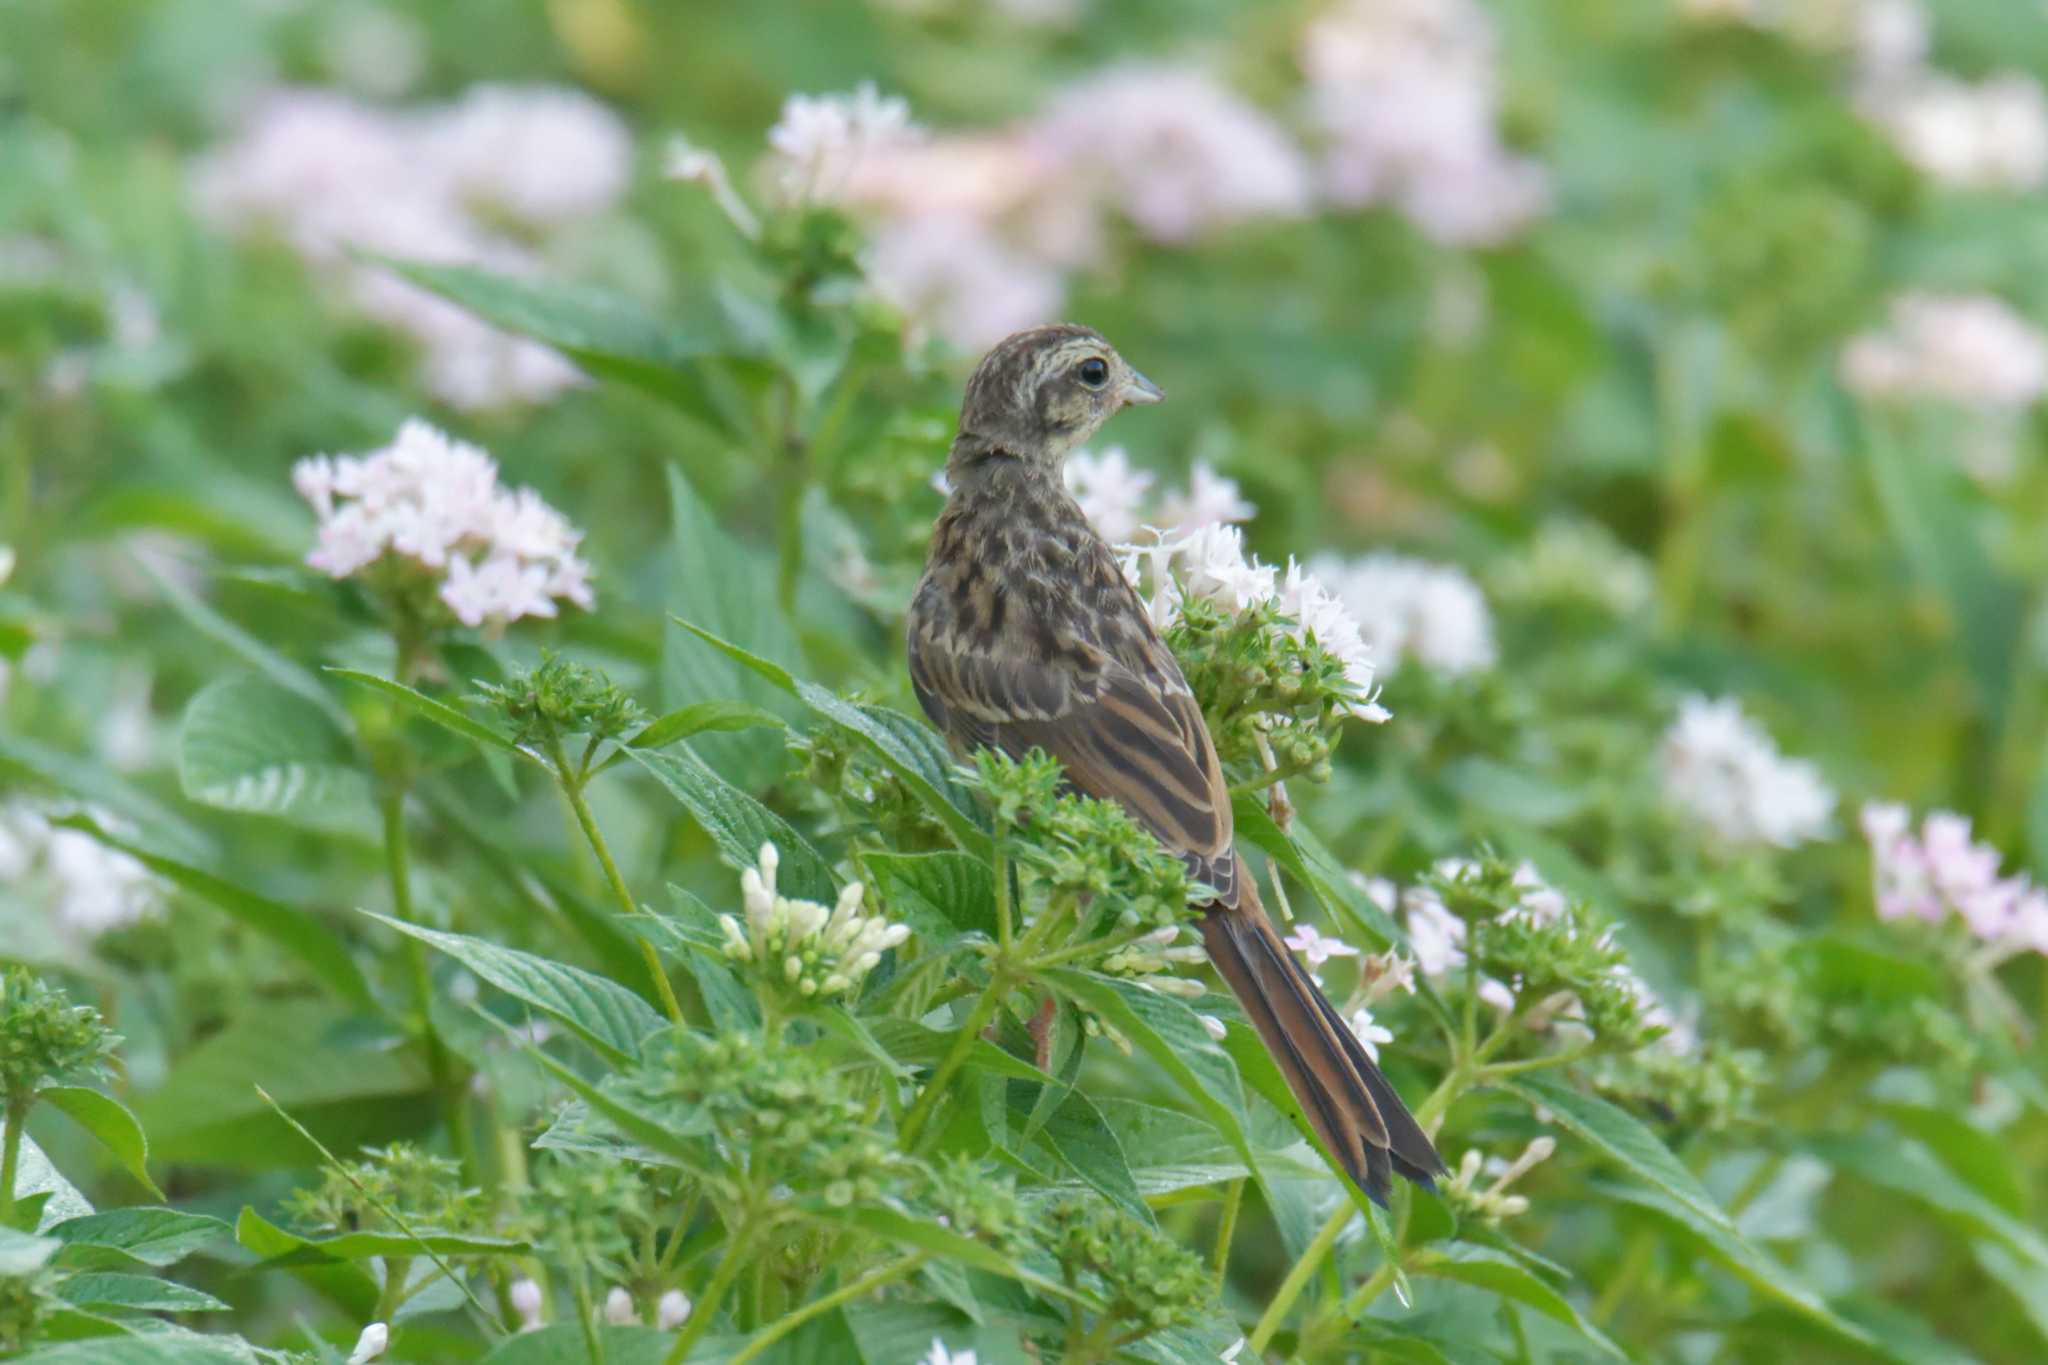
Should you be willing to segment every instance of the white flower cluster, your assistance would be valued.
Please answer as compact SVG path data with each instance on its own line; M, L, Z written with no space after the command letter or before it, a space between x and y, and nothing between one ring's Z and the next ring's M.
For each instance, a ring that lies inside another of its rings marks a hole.
M589 610L594 603L589 566L575 554L582 534L529 488L501 488L495 463L481 448L452 439L418 418L404 422L391 445L363 456L311 456L294 465L293 484L319 515L318 541L305 563L335 578L349 577L389 555L407 560L439 577L438 597L464 625L500 627L521 617L555 617L559 599Z
M1311 642L1339 661L1359 698L1349 709L1354 718L1379 723L1392 717L1376 698L1374 655L1347 606L1316 577L1291 558L1284 573L1246 553L1238 527L1215 522L1174 538L1164 538L1151 545L1128 547L1123 563L1127 579L1142 593L1147 592L1146 577L1151 577L1148 609L1155 625L1165 630L1178 616L1184 599L1204 600L1234 614L1271 602L1291 623L1287 633L1298 641Z
M1993 946L2002 956L2029 950L2048 955L2048 893L2025 876L1999 877L2000 855L1993 846L1973 841L1968 818L1941 810L1926 817L1916 837L1909 810L1901 805L1870 803L1861 811L1861 825L1872 854L1877 914L1886 921L1911 917L1937 924L1953 912L1977 939Z
M1989 295L1910 292L1891 300L1888 328L1852 339L1842 356L1842 377L1849 388L1870 399L1936 399L1972 408L2023 410L2038 401L2048 389L2048 336L1998 298Z
M1782 757L1769 736L1731 698L1711 699L1694 694L1681 700L1678 715L1660 743L1663 791L1667 802L1720 840L1736 845L1759 844L1788 848L1822 837L1828 830L1836 798L1813 763Z
M546 400L580 381L580 374L557 352L493 329L461 309L354 255L363 252L411 262L476 265L514 276L539 271L538 243L568 224L600 215L614 207L630 179L632 146L625 124L598 102L568 89L479 85L451 104L414 111L390 111L329 92L284 89L259 102L239 135L196 166L192 185L201 214L226 233L279 232L307 262L338 278L356 309L412 337L423 349L423 381L435 396L458 408L475 409Z
M1098 455L1084 448L1071 453L1062 469L1065 485L1099 535L1114 545L1130 541L1147 529L1172 537L1187 534L1210 524L1242 522L1254 516L1257 508L1242 498L1237 482L1217 474L1207 461L1196 461L1186 488L1169 491L1155 507L1147 500L1156 476L1132 465L1122 445L1111 445Z
M1349 205L1388 204L1431 240L1450 246L1494 246L1517 236L1550 207L1548 180L1540 165L1507 149L1498 136L1497 37L1491 16L1473 0L1345 0L1307 28L1299 58L1307 78L1310 114L1325 138L1324 189L1335 202Z
M871 82L864 83L849 96L792 94L784 103L780 118L766 136L772 152L767 164L777 196L789 205L842 203L870 164L922 141L925 131L911 120L908 104L900 97L882 97Z
M736 961L758 964L805 997L825 998L850 992L880 960L881 953L907 940L909 928L860 911L864 888L858 881L844 887L834 907L781 896L775 888L780 855L772 842L762 845L757 866L741 874L745 922L728 914L719 918L726 937L725 954Z
M1274 122L1196 67L1144 65L1099 72L1056 96L1041 114L1005 128L934 136L915 126L904 103L865 86L850 94L790 97L770 134L765 176L778 203L839 205L869 220L872 243L865 269L878 295L963 348L978 349L1011 332L1056 316L1065 295L1065 272L1099 258L1110 219L1122 218L1152 240L1177 243L1248 220L1307 211L1311 184L1301 155ZM671 159L671 174L708 185L743 231L750 231L752 213L722 192L726 175L705 153L683 146Z
M165 899L164 885L136 859L78 831L53 827L44 812L18 798L0 805L0 882L26 903L45 905L60 929L87 941L108 931L161 913ZM117 820L103 811L90 811L92 818L104 828L120 828Z
M1349 563L1332 556L1318 557L1310 566L1351 612L1374 659L1389 669L1408 658L1431 672L1452 678L1491 668L1497 660L1492 620L1483 592L1462 569L1390 553L1377 553Z
M1109 974L1131 978L1136 984L1159 993L1191 999L1200 997L1207 990L1201 981L1175 974L1178 966L1203 964L1207 961L1206 951L1198 944L1178 944L1182 926L1170 925L1154 930L1103 957L1099 969Z

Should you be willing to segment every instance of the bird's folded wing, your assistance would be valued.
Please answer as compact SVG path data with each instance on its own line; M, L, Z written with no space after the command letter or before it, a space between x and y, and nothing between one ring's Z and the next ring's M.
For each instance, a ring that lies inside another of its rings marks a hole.
M1229 792L1199 708L1177 671L1140 674L1116 659L1095 655L1085 668L971 651L913 660L913 681L927 710L962 747L993 746L1018 757L1037 746L1061 761L1071 785L1087 795L1118 802L1170 850L1186 858L1194 876L1218 890L1225 905L1235 905L1236 864Z

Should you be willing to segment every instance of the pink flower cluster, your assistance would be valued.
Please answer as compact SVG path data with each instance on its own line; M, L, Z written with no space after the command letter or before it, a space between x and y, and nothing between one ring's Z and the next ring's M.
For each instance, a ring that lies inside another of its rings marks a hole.
M611 209L631 179L632 143L624 123L596 100L567 88L474 86L453 103L410 110L388 110L324 90L276 90L253 105L238 135L194 167L192 189L201 215L236 236L273 232L342 290L353 309L410 336L421 347L424 384L438 399L465 410L544 401L581 381L578 370L552 349L496 331L470 313L361 258L358 253L431 264L475 265L515 277L539 272L548 237Z
M594 603L589 566L575 554L582 534L531 489L500 487L496 465L482 449L450 438L421 420L406 421L390 446L362 457L314 455L296 463L292 482L319 516L318 543L306 563L336 579L351 576L390 554L408 560L440 578L438 596L458 620L471 627L500 626L525 616L554 617L558 598L588 610Z
M2024 875L2000 877L1998 850L1973 840L1968 818L1941 810L1926 817L1915 835L1909 810L1904 805L1869 803L1862 809L1861 824L1872 853L1877 914L1883 920L1916 919L1939 924L1952 913L1960 917L1973 936L2008 955L2029 950L2048 955L2048 893Z

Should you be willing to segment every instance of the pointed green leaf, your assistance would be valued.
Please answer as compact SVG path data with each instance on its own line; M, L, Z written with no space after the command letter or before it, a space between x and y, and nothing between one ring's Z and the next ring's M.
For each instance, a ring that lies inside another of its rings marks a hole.
M847 701L826 689L794 677L787 669L717 635L709 629L677 616L674 622L824 718L855 732L893 774L903 781L948 828L964 850L987 857L993 848L983 824L972 793L957 779L956 766L942 738L927 724L884 707Z
M425 719L488 750L517 753L542 766L546 763L540 755L516 743L512 738L462 710L394 680L354 669L331 667L324 670L329 674L381 693Z
M366 810L370 794L365 774L354 764L349 742L321 708L254 675L242 674L219 679L196 694L185 710L179 734L179 774L186 797L222 809L258 814L323 813L342 808Z
M143 1129L132 1113L116 1099L89 1088L72 1086L56 1086L39 1091L41 1099L67 1114L113 1154L124 1168L142 1184L152 1198L161 1200L164 1196L147 1173L148 1144Z
M728 863L738 870L754 866L763 843L774 843L780 855L778 887L784 895L829 904L836 900L839 885L828 863L786 821L722 778L686 745L665 752L628 751L630 756L677 798L705 830Z
M488 983L555 1019L618 1064L637 1056L642 1041L667 1023L641 996L611 980L582 969L464 935L433 930L367 911L362 913L455 959Z
M997 934L993 874L986 860L964 852L909 853L867 853L862 859L869 872L877 878L884 900L922 936L941 940L963 930L993 939Z
M59 1285L57 1293L64 1301L78 1307L131 1311L199 1312L228 1311L229 1305L210 1295L176 1282L155 1277L115 1272L89 1272L70 1276Z
M229 1227L216 1218L163 1208L136 1207L80 1216L51 1226L46 1232L65 1246L59 1254L59 1264L77 1267L127 1269L138 1263L157 1268L168 1266L195 1252L227 1240Z
M1468 1283L1525 1305L1570 1328L1611 1358L1626 1361L1629 1357L1553 1288L1514 1262L1489 1250L1460 1244L1447 1251L1415 1258L1411 1268L1418 1274Z

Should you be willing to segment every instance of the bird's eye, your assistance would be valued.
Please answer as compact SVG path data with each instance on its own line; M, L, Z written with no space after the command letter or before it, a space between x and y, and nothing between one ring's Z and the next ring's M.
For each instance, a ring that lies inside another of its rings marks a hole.
M1076 371L1082 383L1091 389L1099 389L1107 383L1110 371L1107 363L1102 357L1090 357L1080 363Z

